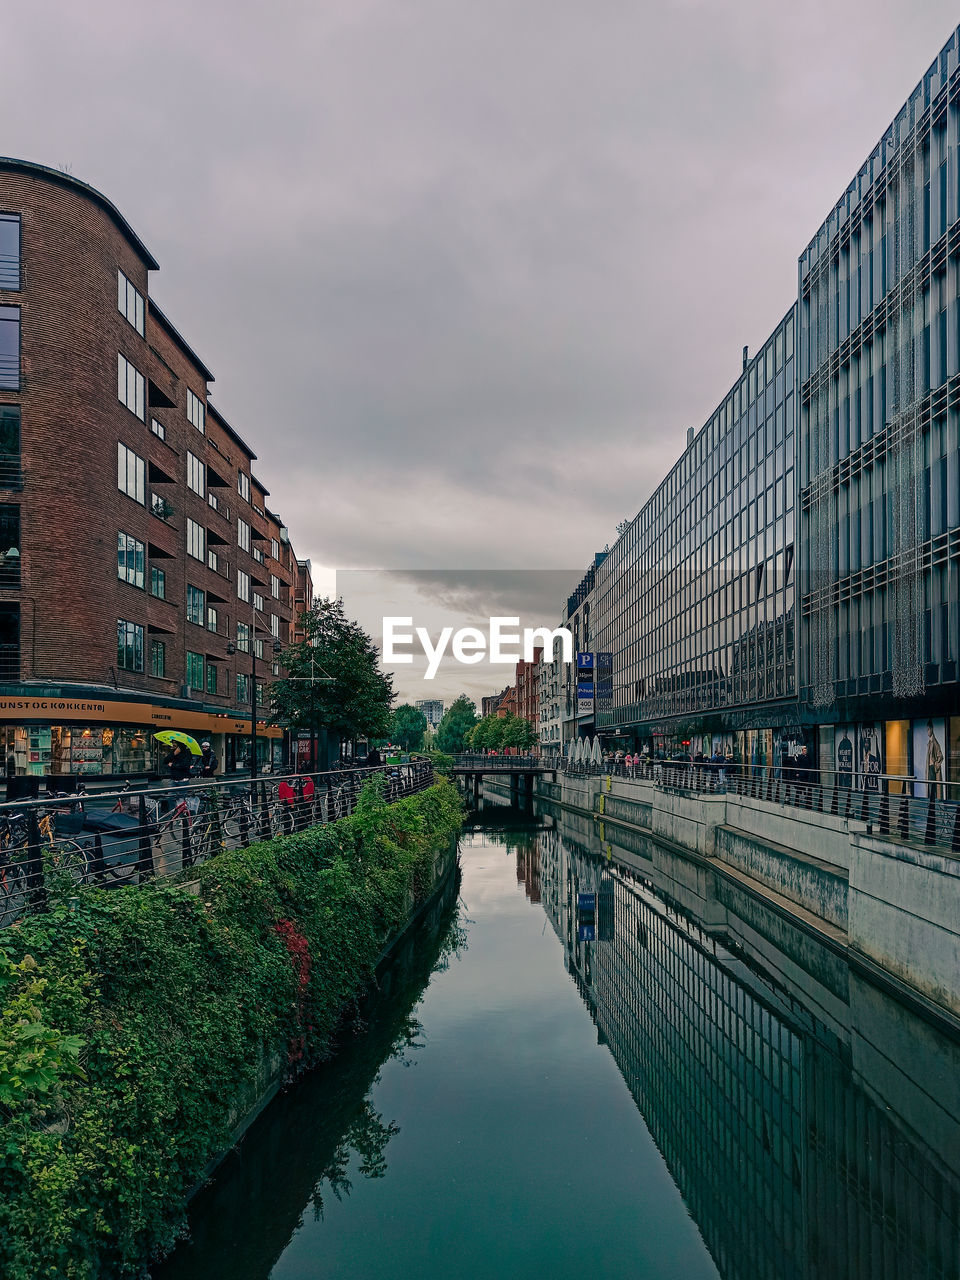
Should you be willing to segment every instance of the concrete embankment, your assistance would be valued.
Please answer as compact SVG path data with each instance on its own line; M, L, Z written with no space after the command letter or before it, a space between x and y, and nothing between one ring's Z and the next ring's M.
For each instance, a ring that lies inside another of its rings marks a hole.
M649 781L612 777L562 776L537 783L537 795L593 821L602 839L605 823L645 834L707 864L808 925L877 980L892 983L931 1014L960 1020L960 859L919 846L878 838L862 823L841 816L800 810L762 799L737 795L693 795L664 789Z

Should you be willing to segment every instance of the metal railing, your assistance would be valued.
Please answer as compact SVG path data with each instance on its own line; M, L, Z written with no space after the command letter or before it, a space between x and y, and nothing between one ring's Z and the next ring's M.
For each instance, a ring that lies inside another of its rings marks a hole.
M354 811L363 784L376 774L384 778L384 794L389 803L430 786L434 772L426 760L407 764L243 780L186 781L169 785L89 793L81 791L0 803L0 928L56 902L70 902L81 885L109 888L141 884L154 879L176 877L222 852L339 819ZM55 787L59 779L52 776L47 783Z
M474 772L517 772L540 771L546 768L554 768L554 765L546 765L540 757L531 756L486 755L478 753L461 753L454 756L454 768Z
M925 780L900 775L844 773L794 765L773 768L753 766L742 762L643 760L638 764L628 766L621 762L571 764L565 761L561 769L571 776L615 776L648 780L664 790L693 795L733 794L791 808L830 815L862 824L868 833L886 839L922 845L960 856L960 783Z
M23 474L20 454L0 454L0 488L21 489L23 484Z

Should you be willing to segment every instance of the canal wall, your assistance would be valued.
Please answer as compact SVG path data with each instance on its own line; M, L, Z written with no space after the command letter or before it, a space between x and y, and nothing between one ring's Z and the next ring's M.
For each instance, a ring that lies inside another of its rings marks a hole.
M6 1154L0 1161L0 1274L7 1280L96 1280L141 1274L150 1257L166 1251L178 1235L190 1191L253 1118L278 1085L334 1055L342 1028L360 1006L376 972L456 864L451 845L462 824L463 808L453 785L442 782L392 805L368 789L349 818L219 855L192 871L193 885L160 882L111 891L82 888L69 909L33 916L0 934L0 1024L14 1029L32 1022L28 1044L0 1035L0 1079L16 1086L4 1093Z
M820 927L865 967L906 987L931 1007L960 1019L960 860L947 855L878 838L868 832L866 824L838 815L801 811L768 801L737 795L690 795L664 789L645 779L562 776L548 793L538 788L538 795L601 824L619 824L702 859L765 893L766 897Z

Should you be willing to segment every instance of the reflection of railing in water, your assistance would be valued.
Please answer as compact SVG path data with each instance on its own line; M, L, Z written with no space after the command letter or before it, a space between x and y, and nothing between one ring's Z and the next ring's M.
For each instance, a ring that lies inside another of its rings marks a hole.
M557 832L540 834L539 877L543 904L563 944L571 972L689 1206L722 1275L765 1280L806 1280L829 1276L953 1280L960 1274L960 1150L949 1169L912 1136L917 1114L932 1110L927 1093L957 1052L948 1046L926 1064L919 1058L936 1039L928 1027L916 1051L915 1096L905 1109L905 1123L854 1081L845 1051L837 1047L836 1031L822 1026L802 998L771 979L624 865L571 849ZM583 942L576 935L578 893L612 880L616 924L610 941ZM887 1001L890 1034L911 1044L902 1009ZM861 1070L869 1044L859 1038ZM881 1017L879 1003L870 1006L870 1018ZM955 1133L960 1133L960 1117L949 1117Z

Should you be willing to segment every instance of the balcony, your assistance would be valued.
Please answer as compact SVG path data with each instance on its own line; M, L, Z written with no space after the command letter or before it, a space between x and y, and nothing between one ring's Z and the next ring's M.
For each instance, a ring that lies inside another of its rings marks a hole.
M23 483L23 473L21 467L21 458L18 452L17 454L0 454L0 489L10 489L21 490Z
M155 492L151 492L150 497L150 507L151 513L159 519L167 523L172 523L173 507L167 499Z
M16 681L20 679L20 644L0 644L0 681Z
M213 490L208 490L207 499L209 507L220 515L224 519L229 522L231 519L230 509L225 502L219 500Z
M230 578L230 566L228 561L225 556L208 548L207 555L207 564L209 569L226 579Z

